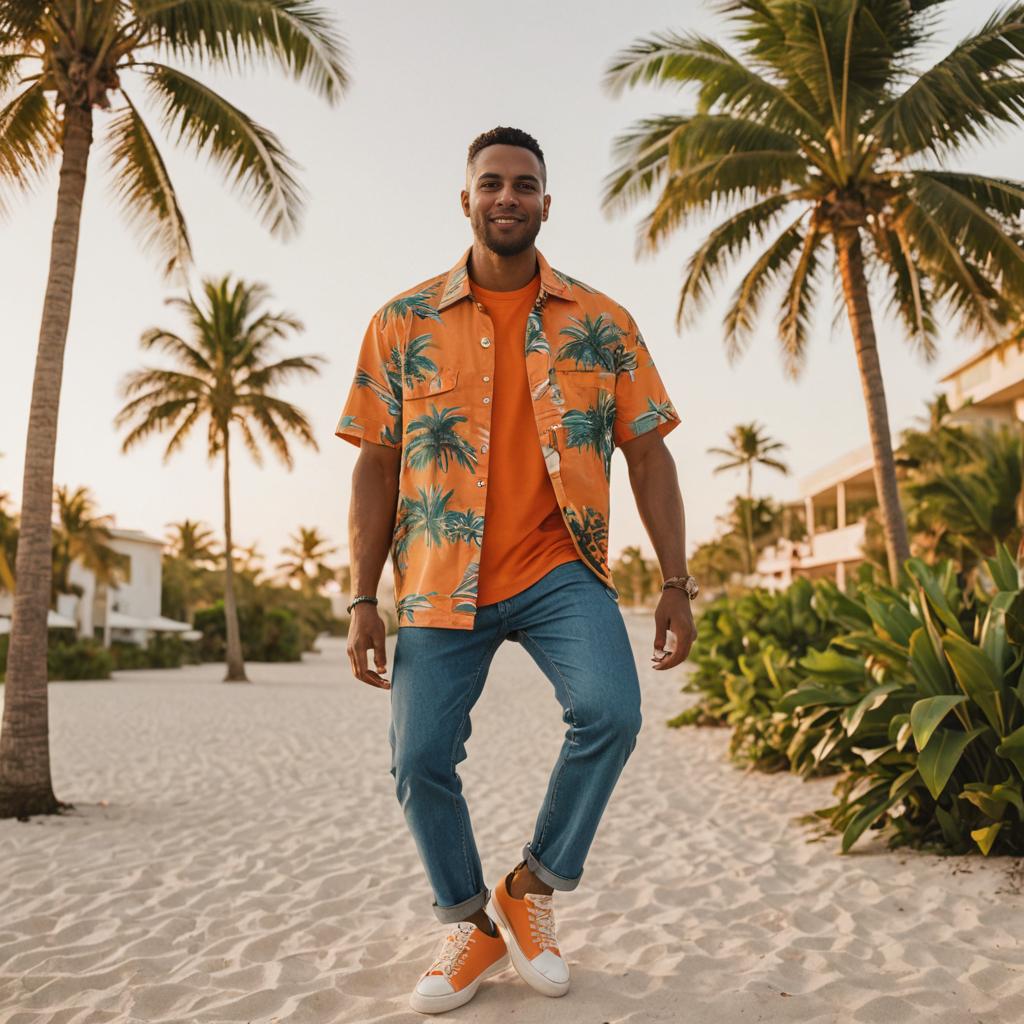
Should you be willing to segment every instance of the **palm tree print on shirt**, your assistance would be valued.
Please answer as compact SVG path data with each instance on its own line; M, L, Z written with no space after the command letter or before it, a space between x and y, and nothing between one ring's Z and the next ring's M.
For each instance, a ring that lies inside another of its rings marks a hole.
M432 607L429 597L438 595L436 591L432 591L425 593L413 593L403 596L396 605L396 610L399 623L402 621L403 617L407 618L409 623L413 623L415 611Z
M450 596L453 599L462 599L454 607L454 611L475 612L478 590L479 562L471 562L467 567L460 583Z
M648 397L648 410L637 417L629 424L634 436L639 436L661 423L667 422L674 418L674 411L670 401L659 403Z
M408 564L406 556L412 543L422 537L427 548L461 541L481 547L483 532L483 516L471 509L460 511L447 508L455 489L443 492L441 485L431 485L427 488L418 487L419 499L401 496L397 513L392 548L392 555L395 568L402 575Z
M401 297L390 302L382 308L380 316L381 325L385 326L390 316L403 317L411 312L419 319L431 319L439 322L443 319L438 311L428 300L434 296L441 283L439 280L432 285L413 294Z
M392 357L396 365L402 365L402 377L405 388L412 388L417 382L422 382L439 373L439 369L432 359L424 354L425 350L434 346L430 334L424 334L412 339L407 343L404 360L395 348Z
M589 506L584 506L582 520L574 508L567 506L563 508L565 517L579 548L588 562L603 576L606 572L604 557L607 541L608 526L605 517L597 510Z
M572 339L563 345L556 354L556 359L572 359L578 368L591 369L599 365L609 371L614 370L613 347L617 345L625 332L603 312L593 319L586 313L582 320L574 317L569 318L573 326L563 328L559 333Z
M431 411L411 421L406 429L407 442L405 448L406 465L416 468L423 468L434 464L446 473L452 459L473 474L478 460L475 448L464 438L457 433L454 425L468 421L465 415L454 415L460 407L445 407L439 410L432 402Z
M381 439L386 442L397 445L401 443L402 431L402 407L400 378L396 377L390 362L381 363L382 374L391 387L384 387L373 374L361 368L357 369L355 383L357 387L367 389L385 404L388 413L392 419L392 426L382 428ZM339 422L338 429L351 425L357 421L357 417L342 417L348 422Z
M550 350L548 341L544 333L540 310L534 307L528 316L526 331L526 344L525 351L527 355L534 352L541 352L548 353Z
M613 429L616 412L616 405L614 395L602 389L599 393L596 406L591 406L584 410L572 409L563 414L562 421L566 429L566 445L571 448L592 448L602 459L606 478L610 478L610 465L614 448Z

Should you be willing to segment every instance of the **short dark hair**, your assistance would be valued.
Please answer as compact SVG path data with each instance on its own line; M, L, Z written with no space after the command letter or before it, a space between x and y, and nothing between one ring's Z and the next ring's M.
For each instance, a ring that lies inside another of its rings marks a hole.
M498 144L516 146L527 149L535 155L540 163L546 180L546 166L543 153L538 142L534 137L523 131L514 127L498 126L477 136L471 143L468 150L467 166L471 166L479 152L489 146Z

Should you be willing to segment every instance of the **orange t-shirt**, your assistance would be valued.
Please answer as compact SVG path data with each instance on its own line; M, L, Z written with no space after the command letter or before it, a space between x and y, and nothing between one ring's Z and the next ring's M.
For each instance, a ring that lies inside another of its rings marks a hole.
M494 361L489 469L477 598L477 607L503 600L529 587L554 567L579 557L565 523L543 459L532 405L526 365L525 344L527 318L539 292L539 274L527 286L513 291L492 291L470 284L475 300L483 304L493 325Z

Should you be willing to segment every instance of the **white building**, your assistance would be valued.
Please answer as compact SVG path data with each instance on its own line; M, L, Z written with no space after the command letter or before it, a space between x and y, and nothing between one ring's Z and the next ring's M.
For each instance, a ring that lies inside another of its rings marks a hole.
M862 549L865 527L862 510L877 503L873 477L873 462L870 444L838 458L800 481L799 490L808 526L806 540L798 542L782 541L762 552L756 568L759 584L773 590L787 587L795 575L833 577L842 588L849 572L863 560ZM941 379L955 423L1012 423L1024 420L1024 345L1006 341L987 347L962 362ZM855 505L854 514L849 514L851 505Z
M69 581L81 594L58 594L56 614L51 612L50 627L74 625L80 636L102 639L106 646L115 640L144 644L156 633L175 632L190 640L200 636L186 623L169 619L161 615L162 556L163 542L136 530L110 529L110 547L124 557L117 585L100 584L93 572L76 561L70 566ZM0 605L0 632L9 631L10 595L0 595L6 602Z

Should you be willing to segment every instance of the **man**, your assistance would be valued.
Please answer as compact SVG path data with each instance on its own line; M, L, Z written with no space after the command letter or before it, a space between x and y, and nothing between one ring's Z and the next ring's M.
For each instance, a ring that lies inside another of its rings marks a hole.
M550 997L566 993L570 976L555 935L552 892L575 889L607 800L634 745L641 721L639 680L607 560L610 459L616 445L622 449L639 510L667 582L655 614L654 667L664 672L686 659L695 635L690 605L697 583L686 570L683 508L674 462L662 439L680 421L630 313L606 296L551 268L533 244L550 206L543 153L534 138L514 128L495 128L470 144L462 206L473 232L473 244L453 268L399 295L372 317L336 434L361 447L354 474L349 521L352 593L348 654L356 679L390 691L392 768L398 796L434 894L434 914L452 927L410 997L414 1010L444 1012L471 1000L482 980L512 964L527 983ZM471 710L481 692L492 657L504 639L521 642L553 685L569 727L529 844L493 893L486 888L456 765L466 757ZM385 627L375 608L377 583L390 550L399 623L392 682L386 680ZM492 896L498 928L485 909Z

